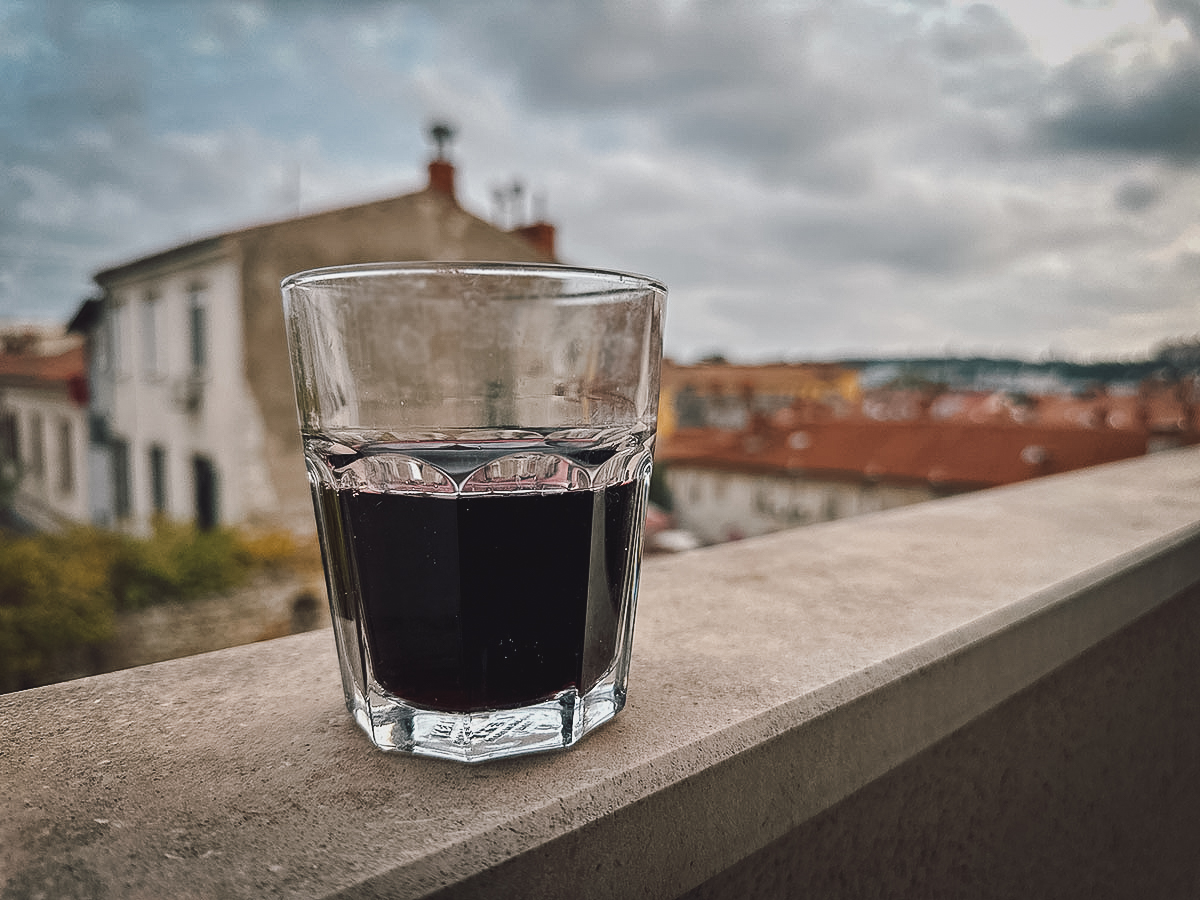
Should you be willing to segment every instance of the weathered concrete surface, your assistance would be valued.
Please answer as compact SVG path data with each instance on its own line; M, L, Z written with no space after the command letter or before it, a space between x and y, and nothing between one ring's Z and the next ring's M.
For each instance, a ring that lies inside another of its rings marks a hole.
M1200 897L1200 691L1196 691L1200 619L1199 585L1143 617L1057 671L686 895L686 900L726 898L991 898L1081 900Z
M798 827L875 783L1110 637L1200 583L1200 452L1187 450L654 561L645 572L628 708L614 721L570 752L472 767L381 754L370 747L344 713L329 634L312 633L0 697L0 897L424 896L446 888L446 896L673 897L698 888L796 833Z

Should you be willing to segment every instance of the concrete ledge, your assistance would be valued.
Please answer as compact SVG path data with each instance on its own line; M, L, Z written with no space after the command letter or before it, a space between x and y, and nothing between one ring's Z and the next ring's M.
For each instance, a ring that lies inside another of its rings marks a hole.
M1200 858L1195 849L1200 830L1200 692L1196 692L1196 647L1200 645L1200 586L1164 604L1006 701L686 894L685 899L753 898L1009 898L1052 897L1059 900L1157 897L1200 897Z
M344 712L329 633L315 632L0 697L0 897L387 897L452 896L674 897L717 883L808 823L931 751L1173 600L1194 612L1200 583L1200 452L1190 449L649 562L642 586L629 707L613 722L570 752L471 768L377 753L358 733Z

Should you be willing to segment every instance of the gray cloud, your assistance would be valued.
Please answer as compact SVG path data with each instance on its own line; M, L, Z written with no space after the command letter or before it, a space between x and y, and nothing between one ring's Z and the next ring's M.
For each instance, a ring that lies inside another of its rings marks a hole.
M1200 4L1192 0L1159 0L1157 6L1164 20L1179 19L1187 25L1191 40L1174 46L1165 60L1117 41L1075 59L1061 69L1046 95L1052 108L1037 125L1051 145L1074 152L1098 151L1159 158L1188 163L1200 160Z
M1165 71L1149 73L1148 83L1131 94L1102 67L1092 65L1080 67L1068 74L1064 85L1072 98L1068 109L1049 118L1044 126L1050 138L1065 148L1076 150L1094 149L1164 157L1184 161L1200 160L1200 59L1190 59Z
M1121 208L1130 212L1140 212L1150 208L1161 199L1163 193L1161 185L1153 181L1140 178L1132 178L1120 184L1115 192L1114 200Z
M1168 20L1177 18L1185 24L1194 40L1200 40L1200 3L1195 0L1155 0L1155 5L1163 19Z
M548 15L540 4L526 15L496 6L459 35L469 53L480 55L507 74L523 103L545 114L623 121L630 136L683 153L722 159L724 164L777 180L802 181L815 189L856 188L865 169L842 144L888 116L899 116L912 95L891 86L876 55L864 51L842 27L865 28L864 23L841 22L835 8L770 16L756 15L745 4L716 4L670 10L657 3L633 5L554 6ZM858 63L862 76L854 82L843 77L843 67ZM882 39L887 30L870 22Z
M996 4L828 2L766 7L739 3L357 2L250 0L244 3L58 2L0 9L0 100L0 316L44 310L64 317L87 292L90 272L176 241L294 212L298 182L305 209L411 189L423 180L426 120L441 115L457 122L461 196L474 211L488 212L492 187L520 176L547 198L567 261L647 271L671 284L668 348L683 359L712 349L747 357L821 355L842 347L892 352L983 346L1034 355L1052 345L1089 353L1151 346L1200 313L1193 288L1195 200L1200 193L1198 5L1192 0L1158 0L1158 11L1191 27L1192 39L1151 60L1129 35L1053 69Z

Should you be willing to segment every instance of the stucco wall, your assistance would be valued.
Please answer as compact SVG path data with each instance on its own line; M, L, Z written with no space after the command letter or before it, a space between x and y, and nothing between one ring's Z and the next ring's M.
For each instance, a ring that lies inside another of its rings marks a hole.
M319 577L260 578L229 594L183 603L171 603L119 615L113 639L101 647L99 657L104 669L111 671L274 638L327 626L329 619L323 584Z
M1200 645L1200 587L1194 587L1021 693L702 886L684 895L689 900L725 898L1014 898L1200 898L1200 692L1197 688L1197 649Z
M87 515L87 423L84 409L62 392L33 388L7 387L0 390L0 407L18 416L18 432L23 470L13 499L14 511L22 518L39 528L50 530L71 522L85 519ZM40 429L42 462L40 472L34 465L34 428ZM67 467L68 477L64 477L64 462ZM63 443L64 427L67 444Z
M884 510L932 499L937 495L927 486L878 484L866 481L840 481L813 479L805 477L742 472L671 463L665 466L665 479L674 503L673 513L678 527L690 532L707 544L763 535L784 529Z
M127 519L116 523L109 456L105 453L94 468L99 477L92 490L101 525L121 524L137 532L146 533L155 512L149 451L152 446L163 448L165 513L170 518L189 521L196 517L193 459L198 456L213 460L219 475L217 510L219 522L241 522L248 511L272 502L271 486L265 475L256 412L250 408L241 361L242 341L237 260L216 242L207 242L181 254L172 254L146 265L126 268L107 278L109 349L95 360L93 411L106 417L110 438L127 442L130 510ZM195 367L191 354L193 302L202 308L205 323L204 366ZM153 326L148 325L147 297L154 297Z
M310 268L378 261L441 260L487 260L546 261L530 242L506 233L463 210L445 194L429 190L394 199L308 217L234 235L242 261L243 326L246 339L245 369L247 382L262 419L264 452L276 501L272 507L258 512L297 530L313 529L311 505L301 452L281 304L280 282L287 276Z

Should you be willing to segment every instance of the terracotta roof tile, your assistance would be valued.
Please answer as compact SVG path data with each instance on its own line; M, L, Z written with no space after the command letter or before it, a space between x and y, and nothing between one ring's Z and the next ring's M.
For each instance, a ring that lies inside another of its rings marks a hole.
M984 423L920 421L872 421L858 418L851 420L811 421L784 428L768 424L742 433L712 429L680 429L661 443L657 455L662 462L755 471L787 472L825 477L932 483L952 490L995 486L1141 455L1148 451L1145 431L1107 429L1099 430L1010 423Z
M0 377L57 382L64 382L85 375L85 361L83 347L75 347L63 353L52 355L22 354L0 354Z
M62 353L53 355L21 354L0 354L0 386L7 386L40 389L65 390L72 401L81 406L86 405L88 396L88 387L84 349L80 346Z

